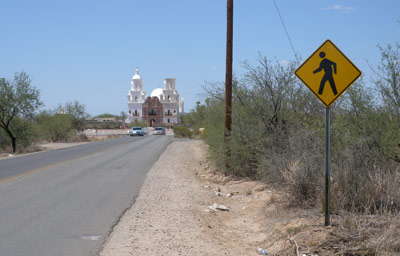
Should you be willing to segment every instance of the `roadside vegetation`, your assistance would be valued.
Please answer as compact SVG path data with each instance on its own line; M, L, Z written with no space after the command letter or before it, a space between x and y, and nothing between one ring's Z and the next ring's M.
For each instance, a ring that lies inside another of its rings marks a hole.
M88 141L88 138L80 132L84 130L85 120L89 115L85 112L85 106L76 101L62 104L53 109L45 110L39 110L43 105L40 99L40 92L32 84L32 80L28 74L23 71L15 73L13 79L0 78L0 152L10 152L17 153L30 152L40 150L36 145L40 142L60 142L83 141Z
M173 127L174 135L177 138L192 138L192 132L185 126L175 126Z
M148 127L148 123L145 121L141 121L135 120L129 124L129 128L131 128L135 126L138 126L143 128Z
M31 86L31 78L24 72L15 73L14 79L10 80L4 78L0 78L0 125L1 133L0 142L2 145L6 144L11 145L13 153L17 151L17 145L28 146L33 136L31 130L34 118L34 113L42 104L39 98L40 96L39 92L36 88Z
M123 129L128 128L127 124L125 122L127 115L127 114L121 110L120 115L116 115L108 113L105 113L92 117L92 119L102 119L106 118L111 120L107 122L92 123L88 123L86 124L86 128L95 129Z
M325 106L295 77L294 72L300 63L292 61L284 65L260 55L256 65L242 63L246 71L242 77L235 79L233 88L232 131L228 142L224 144L224 85L220 83L205 83L204 88L205 104L198 103L195 109L184 117L185 124L192 127L195 132L204 127L204 133L200 136L209 144L209 157L223 174L258 179L284 188L288 193L291 206L307 206L319 209L323 208L324 192L325 130ZM355 253L346 255L398 255L400 251L399 233L400 227L400 81L400 44L379 48L381 55L381 62L374 70L376 76L372 86L362 77L343 94L332 107L331 116L331 127L332 213L343 217L340 226L346 233L346 246L353 247Z

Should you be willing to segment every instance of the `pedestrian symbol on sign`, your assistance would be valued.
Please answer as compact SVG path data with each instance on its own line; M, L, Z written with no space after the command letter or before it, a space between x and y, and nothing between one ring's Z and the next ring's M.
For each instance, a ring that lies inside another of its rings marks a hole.
M361 71L329 40L326 40L295 72L296 76L328 107L361 75Z
M319 53L320 58L324 58L323 59L320 63L320 67L313 71L314 74L319 72L323 69L325 74L324 75L321 81L320 86L318 92L319 95L322 95L325 83L329 81L331 87L334 94L335 96L337 93L337 91L332 73L332 65L333 67L334 74L338 74L337 73L336 63L335 63L324 57L327 55L323 51Z

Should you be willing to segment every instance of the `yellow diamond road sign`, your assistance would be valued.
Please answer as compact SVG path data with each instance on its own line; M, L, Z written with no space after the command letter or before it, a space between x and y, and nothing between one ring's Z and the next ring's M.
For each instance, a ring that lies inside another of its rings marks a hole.
M328 107L360 76L361 72L330 40L326 40L295 72L296 76Z

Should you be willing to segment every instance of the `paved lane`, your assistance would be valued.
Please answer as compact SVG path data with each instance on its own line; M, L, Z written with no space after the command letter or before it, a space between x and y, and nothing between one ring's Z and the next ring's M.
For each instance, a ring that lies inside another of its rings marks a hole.
M144 137L127 137L100 143L92 143L70 148L10 159L0 161L1 174L7 173L0 184L0 255L5 256L62 256L66 255L83 256L96 255L105 239L122 214L134 201L149 169L158 158L171 140L171 136L146 136ZM4 178L14 177L19 174L21 177L4 181ZM25 176L20 174L32 172L36 171ZM8 164L10 169L3 169Z
M5 179L25 173L29 171L63 161L83 156L103 150L105 150L111 147L131 142L127 137L123 137L117 139L90 143L72 147L59 149L27 155L22 157L18 157L5 159L0 160L0 181ZM133 139L137 137L131 138Z

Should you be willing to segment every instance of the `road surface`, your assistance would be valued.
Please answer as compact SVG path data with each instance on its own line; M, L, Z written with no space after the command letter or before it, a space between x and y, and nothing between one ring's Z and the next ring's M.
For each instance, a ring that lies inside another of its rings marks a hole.
M97 255L101 248L104 241L125 210L133 204L148 171L171 141L171 136L154 136L150 135L142 137L124 137L107 141L90 143L78 146L8 159L0 160L0 256L71 256L86 256Z

